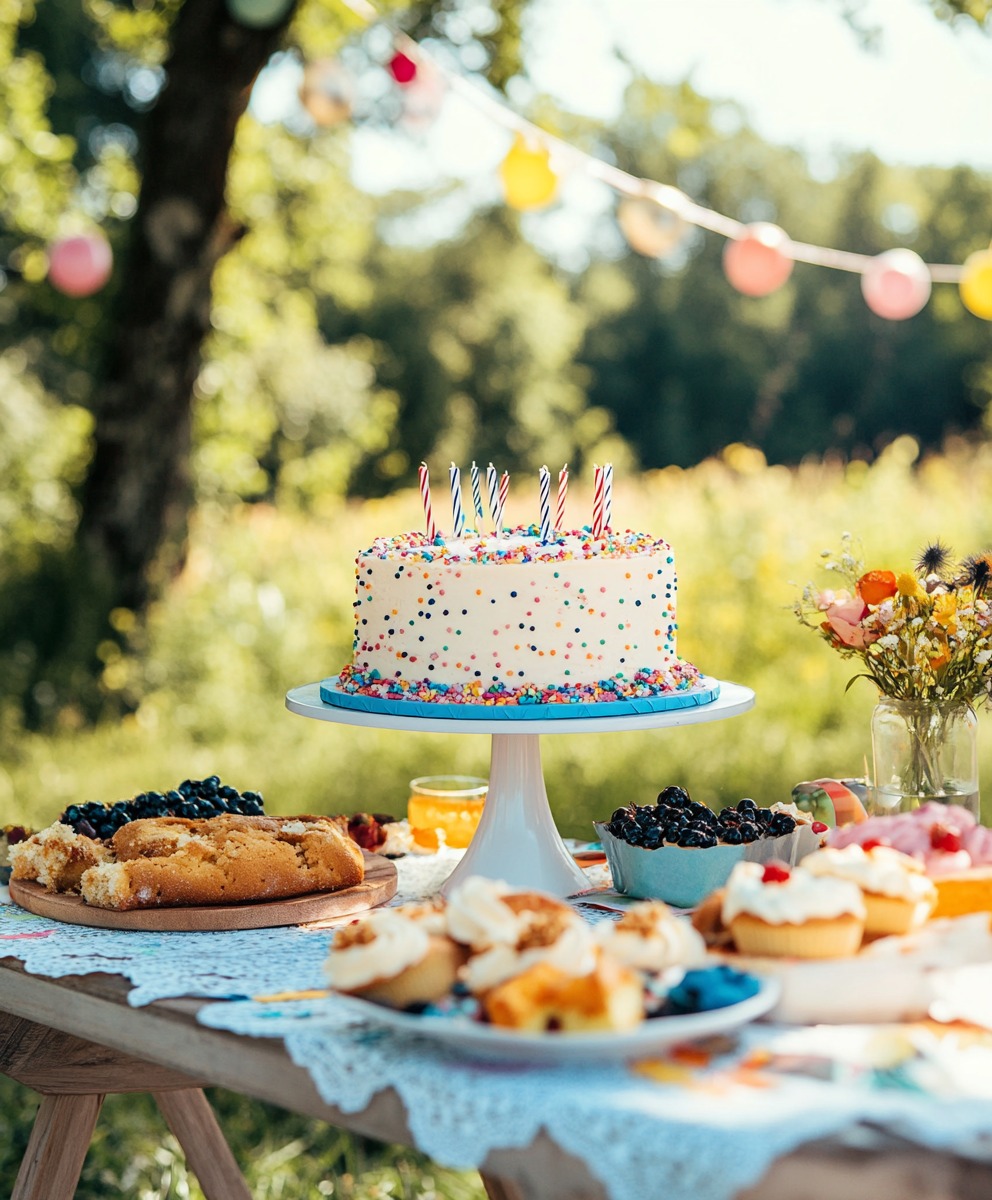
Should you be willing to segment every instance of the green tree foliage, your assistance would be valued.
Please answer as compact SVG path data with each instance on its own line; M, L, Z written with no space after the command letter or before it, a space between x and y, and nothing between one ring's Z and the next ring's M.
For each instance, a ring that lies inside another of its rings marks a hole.
M414 481L418 461L495 460L517 472L568 459L576 473L593 457L644 467L697 463L732 440L756 444L773 461L791 463L827 449L869 458L903 431L933 447L954 430L979 431L992 389L985 325L964 312L954 288L939 284L927 309L908 322L885 323L867 312L855 276L798 264L787 287L762 301L736 295L722 275L720 238L697 231L666 261L646 261L624 245L608 212L591 232L586 259L545 255L555 215L525 217L489 207L444 227L445 184L425 194L360 195L350 177L351 129L261 123L250 111L240 118L227 168L220 254L204 243L192 265L200 292L182 354L197 356L190 380L188 459L180 436L177 472L144 491L165 496L181 518L189 502L234 506L266 500L323 513L342 495L377 496ZM81 503L84 533L94 527L93 445L113 448L115 412L141 426L147 395L133 384L155 359L140 338L131 345L131 391L121 391L115 332L145 298L135 245L152 136L180 17L226 21L221 0L167 0L134 8L109 2L5 0L0 10L0 245L9 276L0 297L6 394L4 503L13 519L0 530L0 663L11 694L28 690L41 717L81 690L120 639L144 591L100 590L73 558ZM689 86L663 87L634 78L620 119L607 131L535 99L531 113L551 130L639 175L678 185L698 201L742 220L775 219L798 239L872 253L904 243L930 261L962 262L989 226L988 180L974 171L895 170L866 155L841 162L832 180L814 179L800 154L763 143L727 105L716 106ZM402 18L417 37L445 38L498 85L522 73L518 4L503 1L489 10L445 0L418 6ZM342 52L382 81L390 40L361 35L356 19L324 0L302 0L274 44L303 61ZM111 237L119 266L110 288L87 300L68 300L44 282L46 243L90 221ZM183 559L182 520L146 537L147 549L165 540L151 584L160 591ZM135 487L160 467L152 451L129 455ZM407 231L426 215L444 234L415 244ZM385 124L394 112L386 82L381 103L361 118ZM121 492L114 512L133 515Z

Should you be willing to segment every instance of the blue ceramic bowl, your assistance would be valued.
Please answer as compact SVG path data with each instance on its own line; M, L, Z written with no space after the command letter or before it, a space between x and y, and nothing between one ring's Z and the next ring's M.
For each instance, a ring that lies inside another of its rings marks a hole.
M713 891L725 884L735 864L745 858L746 845L719 845L703 849L665 845L653 850L632 846L611 834L604 823L594 822L595 827L603 846L616 890L637 899L656 899L681 908L693 908Z

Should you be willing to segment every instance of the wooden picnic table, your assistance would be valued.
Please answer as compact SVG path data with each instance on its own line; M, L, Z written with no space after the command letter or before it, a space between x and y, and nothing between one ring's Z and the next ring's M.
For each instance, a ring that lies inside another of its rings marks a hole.
M198 1025L195 1014L207 1001L186 998L161 1000L137 1009L126 1002L130 984L122 977L98 973L54 979L28 974L15 958L0 959L0 1070L43 1096L11 1200L71 1200L104 1096L113 1092L151 1092L209 1200L243 1200L251 1195L203 1093L203 1086L221 1086L384 1142L413 1145L402 1103L392 1090L382 1092L360 1113L345 1113L322 1100L306 1070L292 1062L279 1038L248 1038ZM842 1138L810 1144L776 1162L760 1184L740 1194L739 1200L976 1200L992 1196L992 1166L950 1153L938 1153L861 1128L858 1146ZM480 1173L490 1200L604 1200L604 1190L579 1159L568 1154L543 1133L525 1148L508 1147L491 1152Z

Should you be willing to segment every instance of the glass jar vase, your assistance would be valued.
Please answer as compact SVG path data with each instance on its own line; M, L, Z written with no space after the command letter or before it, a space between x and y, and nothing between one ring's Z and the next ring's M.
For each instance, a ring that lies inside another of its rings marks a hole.
M871 810L878 815L911 811L929 801L963 806L979 819L979 800L977 750L977 717L970 705L962 701L913 701L881 697L872 715L873 784L869 796Z

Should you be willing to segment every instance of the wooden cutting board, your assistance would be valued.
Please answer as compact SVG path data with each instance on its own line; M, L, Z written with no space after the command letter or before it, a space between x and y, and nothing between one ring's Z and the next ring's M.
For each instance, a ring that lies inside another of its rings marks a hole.
M119 911L91 906L78 895L51 893L35 882L11 879L9 886L11 899L29 912L68 923L102 928L156 931L201 931L245 929L302 924L358 914L388 901L397 891L396 865L389 859L363 851L365 859L365 878L359 885L333 892L311 893L294 897L243 904L163 907Z

